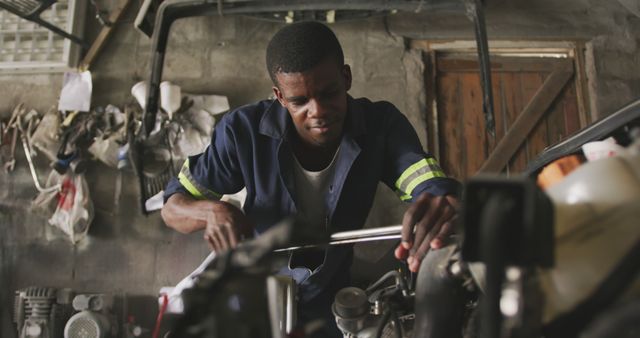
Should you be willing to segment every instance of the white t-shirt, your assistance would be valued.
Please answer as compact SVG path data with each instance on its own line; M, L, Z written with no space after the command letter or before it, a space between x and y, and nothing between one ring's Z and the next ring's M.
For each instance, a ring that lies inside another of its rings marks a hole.
M295 183L296 205L298 212L298 216L300 220L312 227L326 229L328 225L328 218L327 205L325 205L325 197L334 178L335 166L337 155L340 149L338 148L330 164L325 168L319 171L311 171L304 169L298 160L294 155L295 160L294 169Z

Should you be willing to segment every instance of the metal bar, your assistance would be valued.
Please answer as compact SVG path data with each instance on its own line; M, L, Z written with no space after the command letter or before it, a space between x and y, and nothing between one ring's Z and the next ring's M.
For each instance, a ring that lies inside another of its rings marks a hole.
M24 133L27 131L22 131L22 135L21 138L24 151L34 183L36 188L40 192L50 192L59 190L61 186L60 183L50 187L44 188L40 185L38 177L31 155L31 151Z
M444 3L440 2L436 3L420 1L390 0L353 1L333 0L282 0L280 1L223 1L222 10L224 14L240 14L285 11L324 10L369 10L378 11L395 10L416 12L425 11L432 11L459 12L465 8L459 3L454 1ZM186 9L192 7L208 7L212 11L205 13L197 11L191 16L212 15L219 15L218 0L168 0L163 3L175 9Z
M345 240L352 239L366 238L376 236L386 235L400 233L403 225L394 225L392 226L364 229L350 231L338 232L331 235L331 241Z
M292 251L302 249L311 248L329 245L339 245L363 242L385 240L397 239L401 238L402 225L396 225L384 227L349 231L339 232L332 234L328 243L318 243L299 246L295 246L274 250L274 252Z
M467 11L467 16L474 22L478 56L480 63L480 72L483 91L483 110L485 117L485 128L491 137L495 137L495 128L494 107L491 78L491 69L488 42L483 7L482 0L465 0Z

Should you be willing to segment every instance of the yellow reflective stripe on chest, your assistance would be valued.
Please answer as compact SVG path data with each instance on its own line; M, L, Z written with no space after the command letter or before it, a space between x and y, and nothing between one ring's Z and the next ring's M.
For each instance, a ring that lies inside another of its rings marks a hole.
M189 160L187 159L184 163L178 175L178 179L181 184L194 198L199 199L220 199L221 195L206 188L199 184L193 177L189 169Z
M438 177L446 177L446 176L434 158L425 158L408 167L401 175L395 183L395 188L400 192L404 194L401 198L402 200L410 199L413 191L418 185L430 179Z

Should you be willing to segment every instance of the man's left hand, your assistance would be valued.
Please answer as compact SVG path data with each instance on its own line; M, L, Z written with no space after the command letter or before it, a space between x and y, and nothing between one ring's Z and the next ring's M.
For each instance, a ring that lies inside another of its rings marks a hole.
M402 260L407 259L410 271L417 272L420 266L421 261L430 249L438 249L443 247L448 237L453 231L453 221L457 217L458 201L456 197L450 195L442 196L435 196L428 193L423 193L417 199L409 208L405 213L402 224L402 240L395 251L395 257Z

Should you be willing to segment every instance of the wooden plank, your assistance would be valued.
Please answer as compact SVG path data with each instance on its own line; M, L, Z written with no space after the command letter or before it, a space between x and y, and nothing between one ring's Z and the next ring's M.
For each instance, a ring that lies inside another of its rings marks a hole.
M79 68L82 70L89 70L91 66L102 49L110 36L117 23L132 1L130 0L120 0L114 9L110 13L108 20L111 24L108 26L104 26L94 41L81 62Z
M573 62L571 59L544 58L532 58L522 57L517 59L501 57L492 57L491 62L492 72L547 72L558 67L565 69L572 68ZM460 72L479 71L479 66L478 61L473 59L457 58L453 59L445 58L440 58L438 64L438 71L443 72Z
M503 122L504 117L503 112L504 108L503 104L504 102L503 97L504 93L504 89L502 81L503 77L503 73L492 72L492 90L494 98L494 109L495 129L496 133L495 137L487 137L487 153L491 153L497 144L497 141L503 137L505 132L504 121Z
M505 136L499 143L487 160L478 171L483 173L488 172L499 172L503 169L517 149L523 142L536 124L540 119L573 74L571 71L561 70L554 70L547 78L537 92L534 97L525 108L514 123Z
M463 123L462 130L464 137L461 144L465 146L463 149L465 154L464 162L464 179L473 176L484 161L487 155L486 144L486 137L484 115L482 109L482 100L483 94L479 75L476 71L475 73L462 73L463 88L462 99L462 116Z
M565 138L566 134L565 106L572 101L575 103L575 95L572 94L573 90L573 81L570 80L559 97L554 103L552 108L545 119L547 125L548 135L546 146L554 144ZM536 157L540 154L537 152Z
M528 163L539 155L538 154L549 144L549 135L548 122L551 121L554 113L557 115L557 101L554 97L549 107L544 111L546 111L533 127L526 140L527 148L526 146L527 162ZM531 82L532 88L533 88L531 96L534 96L537 91L542 85L546 74L534 73ZM561 97L562 87L556 97L557 98Z
M463 111L458 99L461 92L460 87L459 74L439 74L438 79L438 111L442 113L439 117L439 129L447 131L443 136L446 143L440 154L440 163L447 174L455 178L462 179L460 161L463 156L462 150L463 146L460 126L462 119L461 112Z
M428 150L433 154L435 158L439 160L441 151L440 146L440 139L437 100L438 94L437 71L437 56L434 50L428 53L423 53L426 72L425 77L426 87L426 105L428 123L427 124L427 134Z
M529 96L525 91L525 86L523 86L524 81L523 76L526 74L518 73L509 73L512 78L512 86L510 90L512 98L513 105L509 112L509 121L507 131L507 133L517 119L520 113L531 99L533 95ZM507 171L508 175L520 172L525 168L527 162L526 151L526 144L522 144L516 151L511 158L507 167Z
M564 102L563 110L565 123L564 124L565 129L564 132L563 139L577 131L583 127L581 122L583 117L579 111L579 98L577 98L577 94L578 91L575 87L575 83L571 83L571 85L568 89L572 94L576 93L575 95L569 96L569 94Z
M591 115L589 107L589 101L586 75L585 71L586 67L585 62L585 52L586 48L584 42L576 42L575 53L575 61L576 77L575 81L579 118L579 129L586 127L591 121Z

